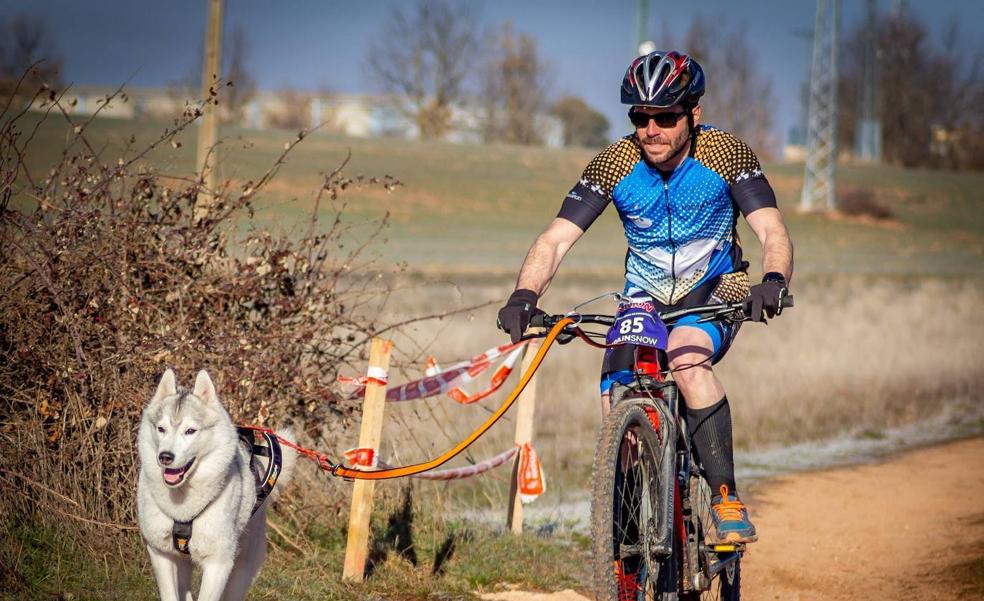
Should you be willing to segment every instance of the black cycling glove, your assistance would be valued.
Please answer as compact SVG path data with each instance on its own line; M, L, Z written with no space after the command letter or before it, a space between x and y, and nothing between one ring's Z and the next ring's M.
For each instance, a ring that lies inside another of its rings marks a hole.
M528 326L533 315L543 312L536 308L538 297L536 293L528 289L517 289L511 295L506 304L499 310L497 324L500 329L510 334L511 339L514 344L519 341Z
M749 319L758 322L766 322L766 317L771 318L782 313L783 301L788 292L784 276L777 272L769 272L763 278L762 283L752 286L749 293L748 304Z

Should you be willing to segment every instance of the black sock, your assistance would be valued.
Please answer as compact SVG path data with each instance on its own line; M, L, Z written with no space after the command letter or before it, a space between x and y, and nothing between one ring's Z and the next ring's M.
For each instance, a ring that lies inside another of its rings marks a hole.
M734 473L732 428L731 413L726 395L717 403L709 407L701 409L687 408L687 422L693 448L703 468L713 496L720 496L720 486L727 485L730 494L737 494Z

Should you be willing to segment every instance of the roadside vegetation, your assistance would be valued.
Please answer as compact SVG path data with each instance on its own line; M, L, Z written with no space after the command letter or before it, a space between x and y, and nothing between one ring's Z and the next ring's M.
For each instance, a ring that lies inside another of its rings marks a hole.
M68 165L48 197L17 178L4 207L3 251L4 301L1 433L14 453L2 454L0 588L14 597L154 598L154 585L131 513L134 420L166 364L188 375L205 364L220 375L219 394L240 419L273 423L307 418L306 441L336 456L353 445L353 409L335 383L335 374L356 375L362 369L361 344L372 331L408 320L408 325L386 333L396 341L395 366L406 379L420 377L427 355L449 364L504 341L493 322L497 303L507 296L528 244L552 216L592 151L339 138L310 134L281 161L285 146L298 142L296 132L232 130L223 139L221 173L233 201L276 164L276 175L211 229L185 221L200 185L192 174L194 129L178 130L111 179L103 197L83 200L65 193L93 184L83 166L96 178L111 174L84 160L63 160L66 142L85 157L73 123L20 116L21 132L35 132L23 164L42 186L53 165ZM749 323L720 369L732 399L738 451L882 430L945 412L980 421L983 283L984 235L984 174L843 166L840 179L852 202L835 216L796 213L801 166L766 165L796 243L795 309L764 327ZM340 584L349 487L300 462L296 481L272 518L271 555L250 598L463 598L508 582L535 589L582 588L585 541L563 510L527 525L528 534L516 538L502 531L509 475L506 467L471 481L415 484L409 504L403 483L382 486L373 535L377 561L365 585ZM599 413L596 393L599 352L573 343L553 349L540 373L535 440L549 481L541 505L576 499L587 486ZM433 457L484 419L500 397L464 408L445 398L388 406L383 455L398 464ZM624 245L615 214L605 214L578 245L542 303L556 313L620 286ZM158 140L164 124L95 119L80 131L109 168ZM307 252L312 217L329 232L323 270L336 268L359 249L359 278L339 277L337 293L277 265L282 253ZM347 352L310 364L317 391L275 377L266 368L308 346L313 338ZM280 284L287 275L313 299L336 293L332 313L294 314ZM510 417L466 453L464 461L480 461L512 445L513 426ZM98 293L101 273L126 274L123 249L146 239L155 259ZM253 310L210 312L217 302L233 307L260 296L281 321L257 323ZM389 533L393 516L413 516L411 534ZM758 273L755 237L743 231L753 275ZM322 328L324 323L345 325L340 347ZM123 288L142 294L138 313L122 295ZM112 313L98 312L90 300L113 298ZM105 479L98 485L115 496L92 496L93 473ZM83 362L78 363L72 329L82 336ZM97 383L106 390L83 395L79 386ZM37 278L45 272L60 278L54 288ZM375 173L378 179L349 177L345 173ZM196 343L171 344L193 332ZM166 206L181 207L181 216L161 212ZM112 363L89 362L105 351ZM30 255L45 271L23 262ZM33 348L30 362L17 353Z

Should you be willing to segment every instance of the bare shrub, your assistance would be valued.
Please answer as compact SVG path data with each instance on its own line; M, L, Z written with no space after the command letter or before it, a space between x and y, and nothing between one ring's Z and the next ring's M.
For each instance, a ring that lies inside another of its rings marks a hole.
M895 218L894 212L888 207L878 201L874 191L868 188L849 188L838 192L838 208L845 215L871 218L877 220L889 220Z
M234 187L229 181L208 193L215 200L204 219L194 218L195 201L203 187L201 177L178 178L160 175L144 158L200 116L203 102L191 107L147 149L126 148L123 158L104 159L85 136L90 121L74 122L55 93L47 93L48 115L61 115L71 135L58 163L42 174L29 173L24 160L38 125L7 106L0 116L0 290L0 443L5 449L0 458L0 523L21 518L73 523L84 546L100 544L110 531L134 530L135 434L141 409L165 367L173 367L185 383L201 368L210 368L227 407L237 421L258 424L294 422L308 441L324 442L356 405L334 393L337 371L362 355L374 326L357 322L352 309L384 293L381 281L368 272L372 262L365 251L386 221L353 223L345 218L337 196L351 186L397 187L396 180L344 176L342 166L324 175L310 220L289 233L271 233L253 224L253 202L304 134L300 132L262 177ZM319 222L319 206L328 205L330 220ZM13 210L12 200L30 208Z

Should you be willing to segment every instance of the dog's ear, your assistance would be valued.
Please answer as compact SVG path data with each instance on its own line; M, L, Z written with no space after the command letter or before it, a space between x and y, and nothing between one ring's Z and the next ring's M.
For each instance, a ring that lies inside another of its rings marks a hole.
M174 373L169 367L164 373L160 381L152 401L156 401L176 393L176 382Z
M208 373L204 369L198 372L193 392L193 394L207 403L218 403L218 400L214 385Z

